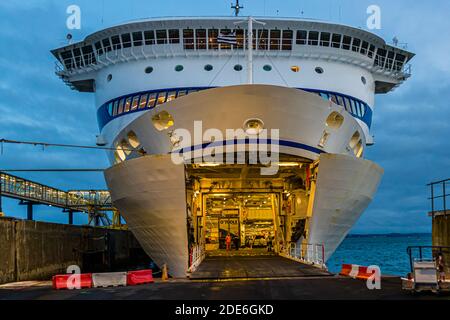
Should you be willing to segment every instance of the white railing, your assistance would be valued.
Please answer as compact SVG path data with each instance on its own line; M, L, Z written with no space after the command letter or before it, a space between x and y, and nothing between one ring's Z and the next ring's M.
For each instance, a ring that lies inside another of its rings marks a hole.
M325 249L323 244L302 244L292 243L287 253L284 254L286 257L300 262L318 266L322 268L326 268L325 263L324 254L325 256Z
M199 244L192 247L191 250L189 258L189 267L188 272L194 272L204 259L205 257L205 247L203 244Z

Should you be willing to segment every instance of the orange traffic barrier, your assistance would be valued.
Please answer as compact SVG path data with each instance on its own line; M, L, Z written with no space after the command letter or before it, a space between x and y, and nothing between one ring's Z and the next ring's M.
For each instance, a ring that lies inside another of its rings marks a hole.
M368 267L350 264L343 264L341 270L340 275L352 277L352 278L357 279L366 280L370 278L373 274L372 272L368 273Z
M152 270L150 268L149 270L129 271L127 274L127 286L131 286L150 283L153 283L154 281L152 274Z
M53 288L58 290L61 289L71 289L92 288L92 274L65 274L63 275L56 275L52 277L52 284ZM78 281L79 279L79 283L77 283Z

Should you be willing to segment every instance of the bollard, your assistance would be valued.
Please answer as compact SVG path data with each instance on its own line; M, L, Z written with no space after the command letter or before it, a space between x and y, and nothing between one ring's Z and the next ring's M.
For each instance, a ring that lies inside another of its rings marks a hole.
M167 281L168 279L168 271L167 266L168 265L164 264L162 270L162 281Z

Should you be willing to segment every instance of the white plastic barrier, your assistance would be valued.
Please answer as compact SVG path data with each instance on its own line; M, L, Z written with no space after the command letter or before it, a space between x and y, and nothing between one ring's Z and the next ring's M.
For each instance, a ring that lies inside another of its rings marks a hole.
M107 287L126 286L127 284L127 272L115 272L111 273L93 273L92 275L93 287L97 288L102 287Z

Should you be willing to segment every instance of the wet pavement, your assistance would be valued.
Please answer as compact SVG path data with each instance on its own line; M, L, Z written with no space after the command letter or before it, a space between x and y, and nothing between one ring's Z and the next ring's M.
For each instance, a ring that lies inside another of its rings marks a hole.
M250 256L240 255L223 255L221 256L208 256L205 259L194 273L189 277L192 279L227 279L272 278L295 277L303 277L332 276L332 274L326 271L316 267L296 262L279 256L271 255Z
M450 296L438 296L434 294L426 294L414 295L401 290L401 283L399 278L382 278L382 290L368 290L365 281L336 276L329 277L315 277L269 280L251 280L245 281L239 280L217 281L171 280L167 282L158 281L152 284L131 287L97 288L78 290L53 290L49 282L31 285L16 285L0 286L0 300L21 300L25 299L42 300L373 300L450 299Z

